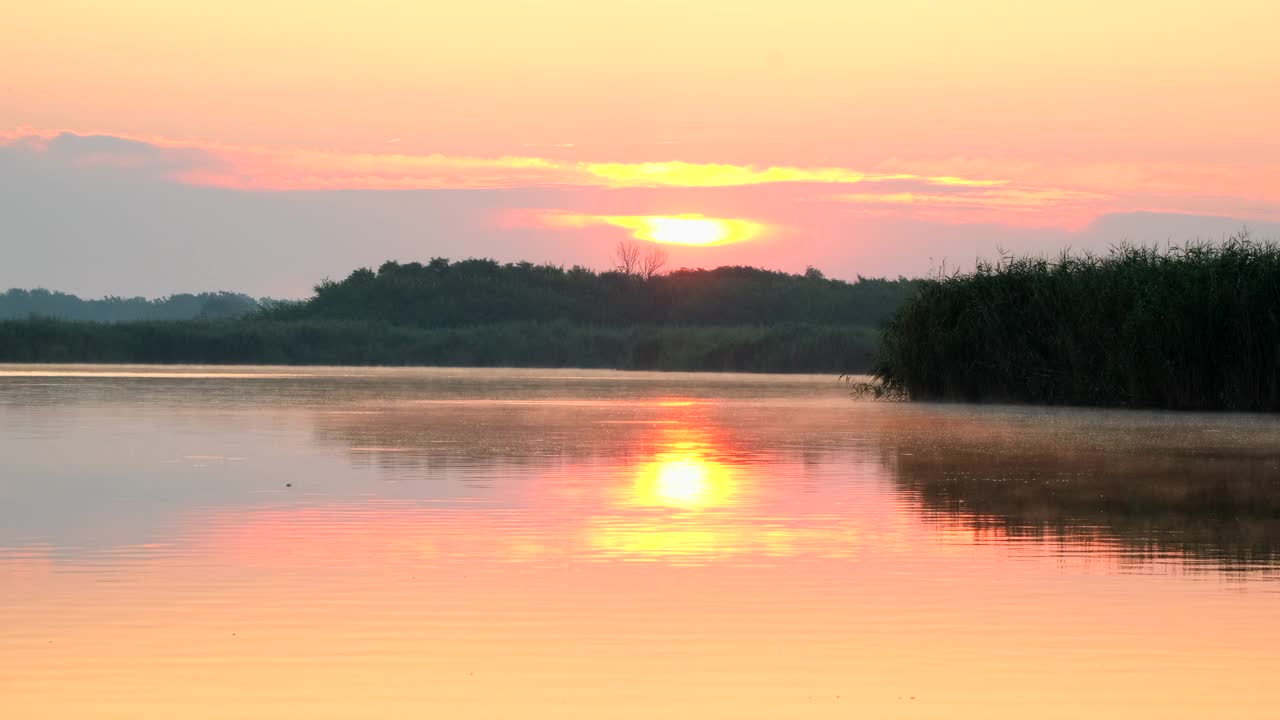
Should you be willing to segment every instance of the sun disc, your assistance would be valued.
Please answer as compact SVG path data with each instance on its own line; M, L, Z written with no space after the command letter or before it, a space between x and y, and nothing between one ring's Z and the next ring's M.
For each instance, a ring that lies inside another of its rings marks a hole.
M604 218L609 224L629 229L635 238L657 243L693 246L709 246L750 240L763 232L763 226L756 222L734 219L711 218L696 214L686 214L671 216L612 216Z

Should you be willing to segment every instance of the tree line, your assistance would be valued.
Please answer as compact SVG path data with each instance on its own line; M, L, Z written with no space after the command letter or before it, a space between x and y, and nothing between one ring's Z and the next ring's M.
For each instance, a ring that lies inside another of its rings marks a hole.
M259 318L213 321L153 321L109 324L39 319L0 322L0 362L23 363L49 362L72 363L366 365L517 367L569 367L660 370L835 373L869 368L876 350L876 332L866 327L793 324L766 326L597 326L563 321L504 323L448 328L421 328L374 321L311 320L278 321Z
M726 266L713 269L680 269L666 273L648 272L642 263L636 271L613 270L598 272L579 266L567 267L526 262L501 264L491 259L450 260L437 258L425 263L386 262L376 270L363 267L340 281L325 281L315 287L315 295L306 301L277 304L262 311L263 317L279 320L381 320L392 324L424 328L472 326L504 322L545 322L556 321L613 326L640 325L703 326L767 325L789 323L874 327L888 319L915 289L919 280L860 278L853 282L830 279L814 268L801 275L741 266Z
M869 370L876 351L876 326L888 318L915 288L917 280L861 278L853 282L829 279L814 268L799 275L740 266L662 272L667 257L659 250L620 244L616 267L599 273L586 268L481 259L386 262L377 269L360 268L341 280L320 282L311 298L298 301L260 301L235 293L176 295L159 300L108 298L90 301L47 291L10 291L0 309L0 362L254 363L581 367L636 369L793 372L840 372Z
M138 297L129 298L110 296L99 299L83 299L71 294L43 289L15 289L0 294L0 320L36 317L80 321L113 323L142 321L239 318L260 309L262 302L242 293L227 292L181 293L157 299Z

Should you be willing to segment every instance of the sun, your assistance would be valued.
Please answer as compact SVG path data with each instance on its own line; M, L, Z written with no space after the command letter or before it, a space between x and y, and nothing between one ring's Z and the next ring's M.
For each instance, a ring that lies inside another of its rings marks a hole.
M656 217L648 218L640 232L636 233L647 237L641 238L658 242L689 245L709 245L721 242L730 234L730 229L724 221L707 218L679 217Z
M566 211L540 211L535 214L538 223L553 227L585 228L600 225L608 225L629 230L634 238L644 241L693 247L708 247L752 240L778 228L746 219L708 217L698 213L667 215L592 215Z
M764 229L759 223L743 220L705 217L699 214L683 214L671 216L611 216L604 218L607 223L632 230L637 239L660 243L694 246L709 246L749 240L759 235Z

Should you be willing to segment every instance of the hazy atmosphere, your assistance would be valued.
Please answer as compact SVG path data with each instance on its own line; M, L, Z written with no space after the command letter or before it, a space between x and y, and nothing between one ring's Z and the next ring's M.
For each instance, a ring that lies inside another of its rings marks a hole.
M28 0L0 10L0 718L7 720L850 720L1277 720L1280 693L1280 3L1275 0L788 0Z

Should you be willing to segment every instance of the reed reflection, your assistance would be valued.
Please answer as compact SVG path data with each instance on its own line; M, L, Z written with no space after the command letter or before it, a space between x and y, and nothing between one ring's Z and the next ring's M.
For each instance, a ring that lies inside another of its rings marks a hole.
M884 427L882 452L897 486L935 527L971 531L976 542L1052 541L1074 545L1077 551L1116 554L1123 563L1138 566L1151 561L1180 560L1185 568L1275 574L1280 564L1280 441L1271 422L1238 424L1230 437L1215 425L1229 420L1137 416L1136 431L1124 435L1090 424L1090 414L1065 412L1047 418L1018 413L993 413L961 419L945 418L945 432L939 433L939 418L905 417Z

